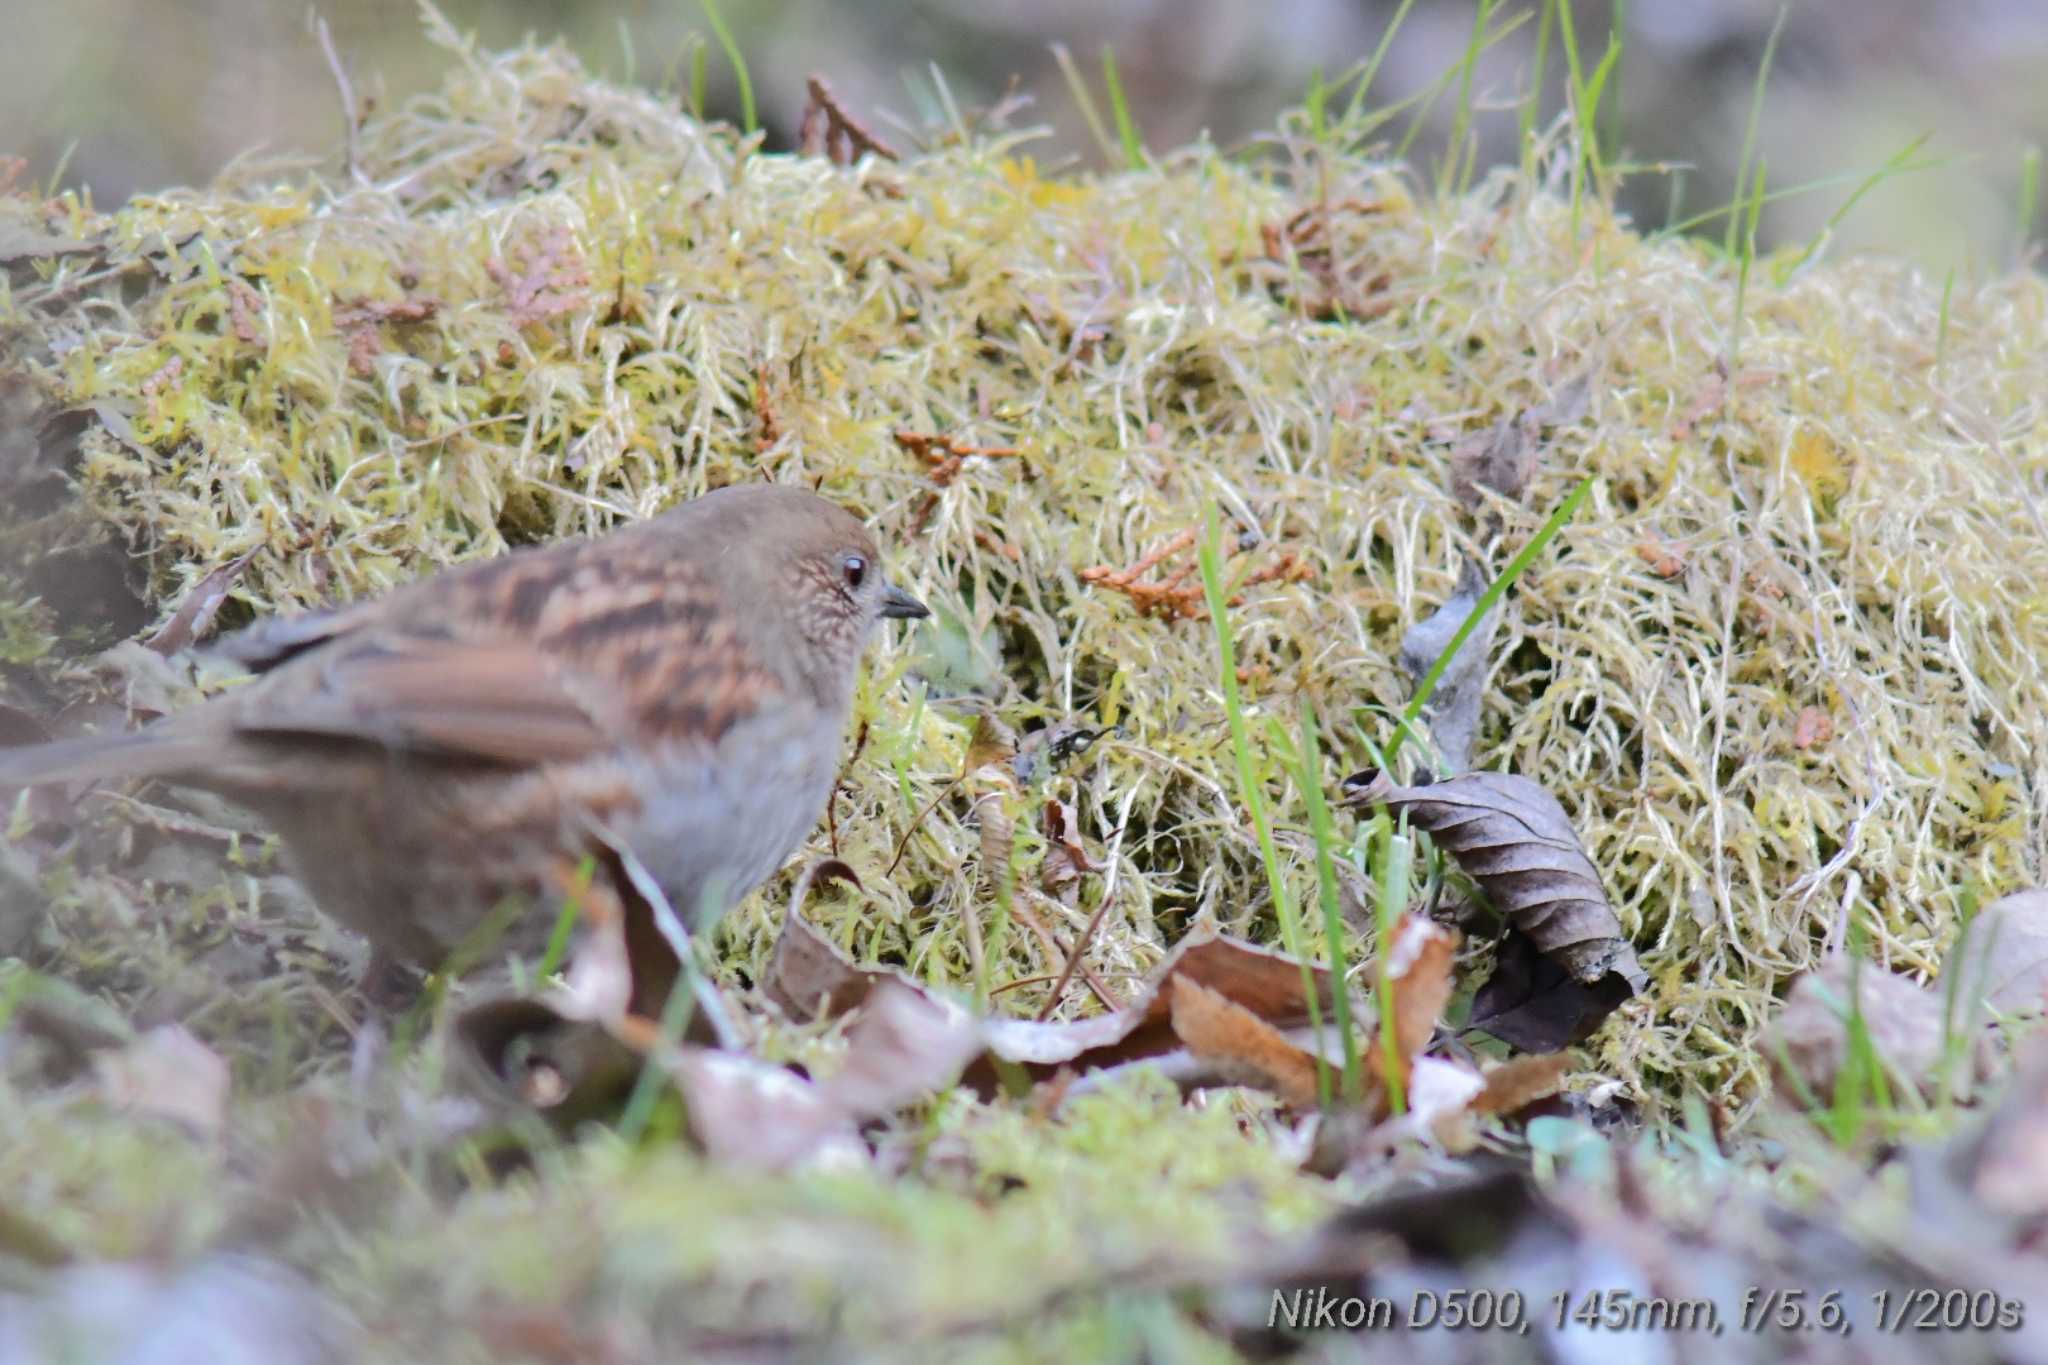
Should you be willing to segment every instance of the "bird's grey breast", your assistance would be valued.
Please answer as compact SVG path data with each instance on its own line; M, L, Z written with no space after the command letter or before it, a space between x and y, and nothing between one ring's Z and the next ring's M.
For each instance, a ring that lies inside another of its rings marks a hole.
M817 825L836 777L844 717L818 707L790 705L771 707L733 725L716 740L673 744L628 758L645 767L651 796L624 834L626 843L662 886L677 911L696 924L712 923L759 883L778 869Z

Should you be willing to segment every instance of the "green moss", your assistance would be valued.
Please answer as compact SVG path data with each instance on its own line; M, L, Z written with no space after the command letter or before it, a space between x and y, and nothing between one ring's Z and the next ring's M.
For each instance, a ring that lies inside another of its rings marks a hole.
M451 1220L408 1223L362 1251L376 1278L353 1288L369 1302L406 1305L418 1321L461 1321L491 1301L551 1305L577 1317L602 1304L651 1325L671 1345L740 1336L832 1337L851 1348L947 1341L1002 1355L1040 1341L1089 1340L1127 1328L1129 1315L1172 1314L1168 1301L1145 1288L1175 1269L1184 1275L1236 1263L1334 1207L1332 1186L1291 1168L1263 1144L1246 1142L1229 1104L1190 1113L1168 1082L1138 1078L1074 1100L1054 1121L958 1103L902 1177L864 1167L770 1175L710 1169L681 1151L635 1153L591 1139L536 1179L521 1176L497 1191L472 1193Z
M48 611L38 599L16 600L0 597L0 664L20 666L37 663L49 655L60 639Z

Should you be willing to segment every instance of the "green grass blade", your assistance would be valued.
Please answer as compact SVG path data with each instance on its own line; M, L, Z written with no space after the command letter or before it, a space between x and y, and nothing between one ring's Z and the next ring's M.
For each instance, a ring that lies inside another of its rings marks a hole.
M1473 119L1474 82L1477 62L1485 45L1485 39L1496 0L1479 0L1464 52L1459 63L1459 90L1443 166L1439 175L1439 195L1444 196L1463 187L1462 168L1467 160L1467 145ZM1476 161L1476 147L1470 155Z
M1754 83L1735 175L1736 203L1740 202L1750 176L1750 164L1754 154L1769 74L1788 10L1786 6L1781 5L1777 18L1769 34ZM1725 232L1723 253L1731 256L1736 252L1740 213L1731 211Z
M645 1056L618 1125L619 1138L629 1147L638 1144L645 1135L664 1091L668 1075L662 1060L674 1051L687 1029L695 1007L695 995L682 980L678 980L665 1002L659 1024L659 1041Z
M1318 144L1323 142L1327 133L1327 101L1328 93L1321 66L1311 68L1309 86L1304 102L1304 113L1312 141Z
M631 29L623 16L616 19L617 37L620 45L623 70L621 83L630 86L637 81L637 56Z
M702 122L706 107L708 84L708 46L698 37L693 40L689 56L690 66L689 98L692 116Z
M1415 0L1402 0L1358 77L1343 116L1343 123L1348 127L1363 110L1366 97L1377 76L1393 40L1415 4Z
M1877 1049L1861 1001L1861 974L1867 968L1868 934L1863 919L1852 907L1848 926L1849 996L1846 1008L1846 1049L1842 1071L1837 1075L1831 1116L1838 1145L1851 1146L1865 1129L1873 1112L1888 1113L1892 1108L1883 1061Z
M1416 114L1394 151L1394 160L1405 160L1415 140L1421 132L1436 102L1459 75L1463 64L1459 63L1448 68L1439 75L1423 90L1402 104L1414 103L1418 106ZM1527 15L1517 15L1480 38L1479 48L1482 53L1509 36L1526 19Z
M1974 995L1962 1006L1963 1018L1957 1018L1963 980L1984 981L1995 944L1989 942L1973 945L1971 934L1980 904L1977 886L1967 883L1957 891L1957 932L1950 958L1951 965L1942 971L1943 1003L1943 1045L1936 1077L1938 1103L1946 1113L1954 1104L1954 1080L1958 1066L1964 1062L1976 1024L1981 998ZM1971 962L1971 947L1976 946L1978 962Z
M1485 590L1470 613L1420 682L1404 713L1404 721L1386 747L1384 761L1379 765L1391 771L1391 762L1453 659L1493 608L1571 518L1590 493L1594 478L1589 475L1560 503L1535 534Z
M1332 820L1323 790L1320 746L1313 706L1305 702L1302 708L1297 776L1306 806L1313 843L1330 974L1334 988L1334 1016L1343 1051L1342 1099L1353 1105L1363 1097L1359 1052L1347 985L1348 961L1333 852L1336 842Z
M1520 104L1517 129L1518 149L1525 176L1533 171L1533 135L1540 117L1542 100L1547 74L1554 10L1549 3L1539 3L1540 13L1529 88Z
M1655 240L1683 234L1714 220L1732 216L1738 227L1750 206L1750 196L1739 194L1730 202L1680 220L1675 219L1649 236ZM1783 200L1859 182L1868 176L1869 172L1841 172L1769 190L1762 199L1766 205ZM1938 168L1950 164L1953 158L1937 157L1917 161L1897 167L1893 174L1903 175Z
M1399 921L1409 898L1412 850L1404 830L1399 834L1384 808L1374 816L1377 947L1376 964L1377 976L1376 1001L1379 1017L1383 1079L1388 1091L1390 1112L1396 1115L1406 1112L1405 1079L1400 1072L1396 1041L1398 1037L1391 960Z
M1574 240L1578 238L1589 143L1594 135L1587 125L1584 103L1585 82L1573 18L1571 0L1552 0L1558 19L1560 46L1565 58L1568 87L1567 96L1572 118L1573 160L1570 197L1571 233Z
M1101 51L1101 62L1106 89L1125 162L1131 170L1142 170L1149 163L1122 85L1113 47L1105 43Z
M1839 225L1865 196L1880 185L1912 166L1914 155L1929 141L1931 134L1923 133L1912 140L1862 179L1797 256L1774 273L1780 284L1808 260L1815 257Z
M1106 161L1115 162L1119 149L1117 143L1110 135L1077 64L1064 44L1052 43L1050 48L1080 112L1096 141Z
M554 925L537 971L537 979L544 982L557 971L565 958L569 942L594 878L596 863L595 856L586 855L579 865L574 882Z
M1605 105L1608 114L1607 125L1602 134L1602 144L1606 154L1617 154L1623 149L1625 133L1622 97L1623 56L1627 38L1628 0L1613 0L1609 33L1609 48L1614 57L1611 78L1611 91Z
M1756 252L1756 233L1764 197L1766 163L1760 158L1756 166L1754 185L1745 217L1733 313L1727 350L1727 369L1732 378L1738 371L1740 348L1748 287Z
M699 0L706 17L733 70L741 103L743 132L751 136L758 128L754 91L746 62L738 44L726 23L716 0Z
M1252 752L1237 681L1234 642L1227 612L1229 594L1222 581L1221 529L1214 502L1205 507L1204 535L1198 548L1199 569L1217 648L1219 673L1242 798L1252 818L1273 905L1286 951L1300 963L1305 998L1316 1045L1314 1050L1319 1101L1327 1109L1332 1102L1331 1080L1323 1048L1320 1000L1291 895L1281 873L1259 769Z

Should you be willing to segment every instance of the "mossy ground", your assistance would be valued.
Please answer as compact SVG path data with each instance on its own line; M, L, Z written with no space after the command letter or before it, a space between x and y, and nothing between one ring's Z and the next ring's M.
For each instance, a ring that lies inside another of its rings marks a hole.
M1110 983L1142 971L1197 920L1272 938L1257 846L1240 812L1208 624L1148 616L1080 571L1128 564L1221 506L1252 572L1291 553L1308 572L1250 587L1231 618L1255 726L1318 707L1337 776L1407 698L1397 642L1450 592L1465 554L1501 563L1580 477L1597 477L1589 507L1510 595L1476 759L1539 779L1564 801L1653 980L1581 1053L1661 1124L1690 1095L1745 1119L1768 1089L1755 1041L1783 987L1863 916L1878 963L1911 974L1937 966L1965 889L1986 898L2043 879L2048 775L2048 284L2027 272L1945 292L1903 264L1780 256L1742 266L1691 240L1647 235L1563 193L1564 141L1450 199L1423 194L1402 168L1291 132L1265 162L1194 146L1123 174L1069 178L1038 169L1023 132L965 126L899 163L774 155L653 95L592 82L558 49L491 56L457 45L443 93L368 123L352 169L137 198L115 213L17 198L8 212L96 249L18 264L0 306L9 366L47 412L91 410L74 469L81 517L115 528L144 563L161 617L207 572L252 551L223 621L370 593L511 544L600 530L713 486L762 477L813 485L869 517L937 621L876 651L858 702L861 733L832 825L866 892L815 904L812 917L855 956L970 990L969 915L990 935L999 1008L1035 1012L1108 877L1089 874L1074 906L1038 893L1043 798L1068 800L1117 889L1087 962ZM111 803L1 950L112 999L130 1019L178 1018L230 1058L237 1088L226 1138L183 1139L19 1075L0 1109L0 1181L15 1212L79 1255L191 1252L260 1204L292 1115L318 1097L360 1141L345 1198L270 1235L404 1358L419 1320L480 1334L490 1304L561 1301L583 1317L841 1327L875 1341L988 1327L978 1344L1027 1353L1194 1331L1167 1301L1071 1297L1172 1251L1196 1258L1305 1222L1345 1193L1293 1169L1254 1104L1185 1108L1143 1083L1072 1102L1057 1120L951 1100L934 1110L910 1178L867 1172L738 1178L594 1137L505 1186L465 1186L437 1135L435 1047L385 1081L349 1062L351 946L290 895L259 832L162 833L146 811ZM1467 508L1451 491L1455 446L1585 380L1589 409L1545 438L1526 496ZM1036 788L959 784L973 699L1022 729L1071 717L1117 730ZM731 983L759 979L789 885L780 881L731 918L720 947ZM0 602L0 656L51 681L62 624L18 598ZM991 795L1016 823L1017 912L995 922L975 801ZM1298 793L1274 786L1285 874L1306 904L1315 886ZM999 448L938 478L899 430ZM896 840L936 797L890 874Z

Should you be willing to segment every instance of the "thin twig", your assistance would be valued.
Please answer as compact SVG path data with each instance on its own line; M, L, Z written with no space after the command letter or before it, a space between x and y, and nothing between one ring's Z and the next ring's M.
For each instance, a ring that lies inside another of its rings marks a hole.
M837 165L849 165L865 152L891 161L900 160L898 152L859 121L838 99L822 76L813 73L806 79L809 98L800 119L799 146L804 155L825 155Z
M892 873L900 862L907 847L908 841L945 796L964 779L965 774L950 777L937 793L906 828L897 845L891 860L883 874L885 878Z
M1053 989L1037 1017L1042 1022L1048 1019L1057 1007L1103 919L1114 902L1121 844L1129 822L1129 814L1137 793L1142 786L1142 780L1134 784L1127 793L1119 817L1118 828L1112 840L1102 899L1081 932Z
M1013 914L1037 937L1049 956L1065 960L1069 955L1069 951L1030 907L1032 898L1045 899L1050 905L1055 903L1039 892L1027 890L1025 895L1017 899L1013 907ZM1106 1008L1113 1011L1119 1007L1119 1002L1109 994L1096 974L1083 964L1076 973L1087 987ZM1058 979L1056 975L1048 974L1030 978L1034 981L1053 981Z

